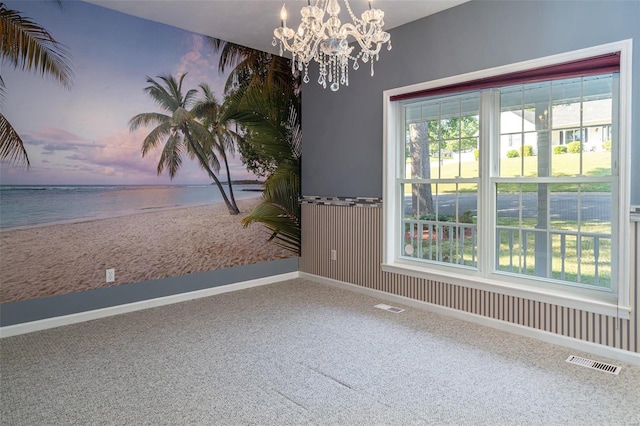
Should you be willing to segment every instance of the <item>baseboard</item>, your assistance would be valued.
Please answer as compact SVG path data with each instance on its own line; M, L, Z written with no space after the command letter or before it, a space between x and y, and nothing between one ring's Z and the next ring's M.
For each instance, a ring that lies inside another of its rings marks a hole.
M173 304L216 295L275 283L300 277L298 271L261 278L189 292L110 307L40 320L8 326L0 327L0 338L8 337L92 320L161 306Z
M333 286L371 296L391 302L444 315L458 319L482 325L547 342L572 349L634 365L640 365L640 354L624 350L564 336L553 333L474 314L397 295L329 278L303 272L298 272L301 278Z

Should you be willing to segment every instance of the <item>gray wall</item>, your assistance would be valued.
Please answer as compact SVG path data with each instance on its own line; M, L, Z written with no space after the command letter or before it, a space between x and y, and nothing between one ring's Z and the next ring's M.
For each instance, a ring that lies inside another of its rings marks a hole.
M4 304L0 305L0 326L7 326L54 317L104 308L151 299L226 285L261 278L298 271L298 257L281 260L236 267L157 280L127 284L117 286L61 295Z
M391 51L384 50L376 64L374 78L369 77L368 66L350 74L350 85L336 93L321 88L316 82L317 74L314 70L310 83L303 87L303 134L302 195L382 197L382 94L384 90L437 79L631 38L633 42L633 103L631 204L640 204L640 69L640 1L494 1L474 0L459 6L390 31L393 47Z

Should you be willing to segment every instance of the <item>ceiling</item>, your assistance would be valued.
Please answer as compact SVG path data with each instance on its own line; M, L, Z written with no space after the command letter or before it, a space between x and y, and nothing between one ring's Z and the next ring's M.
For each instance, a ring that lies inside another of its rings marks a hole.
M284 0L84 0L91 3L135 16L167 24L193 32L206 35L276 54L278 49L272 46L273 29L280 24L279 12ZM374 7L381 9L385 12L385 30L387 30L461 4L470 0L374 0ZM307 4L307 0L288 0L286 3L290 18L288 26L297 27L299 21L299 9ZM365 0L350 0L353 12L358 16L368 7ZM344 23L348 20L343 6L344 16L340 15Z

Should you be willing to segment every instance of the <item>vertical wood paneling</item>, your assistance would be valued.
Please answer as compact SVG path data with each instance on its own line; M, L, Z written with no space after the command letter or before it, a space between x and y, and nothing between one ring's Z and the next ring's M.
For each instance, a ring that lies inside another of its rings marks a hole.
M375 207L355 207L334 205L302 204L302 254L300 265L302 271L426 302L587 341L632 351L639 352L638 321L639 296L640 234L640 222L631 222L631 258L630 267L632 312L631 319L627 320L501 294L381 271L382 253L382 209ZM331 261L330 255L332 248L337 251L337 261Z

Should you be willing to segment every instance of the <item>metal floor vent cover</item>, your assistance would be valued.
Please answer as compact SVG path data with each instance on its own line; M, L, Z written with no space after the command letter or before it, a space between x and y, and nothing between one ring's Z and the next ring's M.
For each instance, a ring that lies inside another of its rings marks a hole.
M616 375L620 375L621 367L610 364L600 362L576 356L570 355L565 361L569 363L578 365L605 372Z
M399 313L404 311L404 309L384 304L377 304L379 305L375 305L375 307L381 309L391 312L395 313Z

